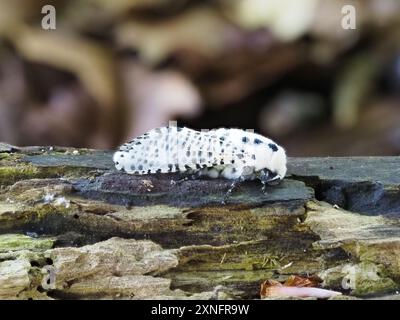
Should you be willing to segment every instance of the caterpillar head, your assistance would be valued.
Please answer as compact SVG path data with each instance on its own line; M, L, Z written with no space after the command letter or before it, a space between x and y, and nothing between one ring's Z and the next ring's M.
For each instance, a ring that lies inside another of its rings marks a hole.
M283 179L286 174L287 170L286 164L287 162L285 150L281 147L275 144L271 143L268 146L269 150L267 150L264 158L263 159L262 167L259 171L259 179L264 183L271 184L275 184L279 183L279 181Z

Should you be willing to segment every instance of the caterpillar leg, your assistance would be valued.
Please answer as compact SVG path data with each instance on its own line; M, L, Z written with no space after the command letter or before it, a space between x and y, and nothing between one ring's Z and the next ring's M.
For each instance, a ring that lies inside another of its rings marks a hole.
M266 192L266 188L267 184L264 182L262 182L262 186L261 190L263 194L264 194L268 193Z
M244 180L242 177L240 177L234 180L233 181L230 187L226 193L222 201L222 204L226 204L226 201L230 196L235 188L239 186Z
M186 181L192 180L196 180L200 178L202 172L198 171L194 173L181 179L174 181L176 180L171 180L171 185L177 185L182 183Z

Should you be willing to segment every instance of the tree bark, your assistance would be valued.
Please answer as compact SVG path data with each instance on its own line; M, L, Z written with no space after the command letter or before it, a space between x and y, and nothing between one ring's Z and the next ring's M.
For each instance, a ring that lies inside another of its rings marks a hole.
M266 279L284 280L291 275L316 275L321 278L323 287L340 291L358 297L393 294L400 286L400 157L316 158L289 158L289 174L280 185L268 187L266 194L261 193L261 183L246 182L236 189L225 205L221 203L230 181L201 179L175 183L182 176L169 174L134 176L118 172L114 169L111 152L82 149L35 147L20 148L0 143L0 298L133 298L198 298L203 299L231 297L248 299L259 298L259 285Z

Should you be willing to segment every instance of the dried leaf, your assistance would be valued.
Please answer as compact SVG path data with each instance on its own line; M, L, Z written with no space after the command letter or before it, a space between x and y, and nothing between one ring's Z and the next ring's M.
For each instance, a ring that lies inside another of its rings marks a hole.
M317 285L322 281L319 278L314 276L306 278L293 275L288 278L283 285L275 280L269 279L265 281L261 284L260 294L261 298L278 297L296 297L300 298L311 297L320 298L320 299L333 297L342 294L339 292L318 288L313 287Z
M322 280L315 276L307 277L302 277L294 275L291 275L285 282L283 285L285 286L302 287L311 287L319 285L319 284L321 281Z
M142 134L150 129L167 124L169 120L175 119L178 117L192 117L199 114L201 107L201 97L196 87L182 74L176 71L171 70L153 71L143 67L133 62L125 62L123 66L124 91L126 94L130 117L127 118L127 125L128 129L125 139Z
M230 47L237 36L237 30L224 21L218 13L213 10L203 8L198 9L194 9L172 19L155 22L130 21L119 25L116 30L117 40L120 46L123 47L138 49L141 57L149 64L156 64L175 52L186 49L208 57L212 57L220 53Z
M374 79L379 69L379 64L374 56L363 53L365 54L358 55L351 59L349 64L339 76L333 95L334 99L333 114L333 119L335 126L341 129L347 129L355 127L360 119L360 115L362 112L362 108L366 99L370 93L372 88Z
M115 0L111 1L107 0L88 0L88 3L92 4L98 7L100 7L104 10L118 14L122 14L130 10L136 9L167 8L172 7L175 5L180 4L180 5L184 4L185 0L179 0L181 1L173 0Z
M82 38L75 34L74 35L61 32L53 33L49 33L40 29L31 28L21 25L17 30L17 36L13 37L12 40L20 53L27 59L34 62L46 64L72 73L78 77L93 97L98 100L101 105L109 107L115 105L117 92L116 92L114 74L114 64L111 55L107 49L87 39Z
M261 285L260 294L261 298L268 296L269 288L275 286L279 287L283 285L278 281L270 279L267 280L265 280Z
M277 38L283 41L292 41L298 38L308 31L312 24L315 15L318 2L317 0L305 0L301 1L285 0L241 0L233 2L229 1L229 5L226 9L233 20L243 28L253 30L265 27L269 27Z

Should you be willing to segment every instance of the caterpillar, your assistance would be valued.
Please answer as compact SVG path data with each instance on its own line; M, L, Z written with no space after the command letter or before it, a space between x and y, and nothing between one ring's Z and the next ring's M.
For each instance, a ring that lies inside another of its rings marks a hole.
M287 170L286 165L286 154L283 148L270 139L258 134L238 129L229 129L223 128L206 131L197 131L185 127L169 126L154 129L124 144L114 153L113 158L116 169L131 174L141 175L145 174L183 172L189 174L193 177L207 176L211 178L222 178L234 180L227 194L230 194L237 184L243 181L259 179L263 186L261 190L265 191L265 184L275 184L284 178Z

